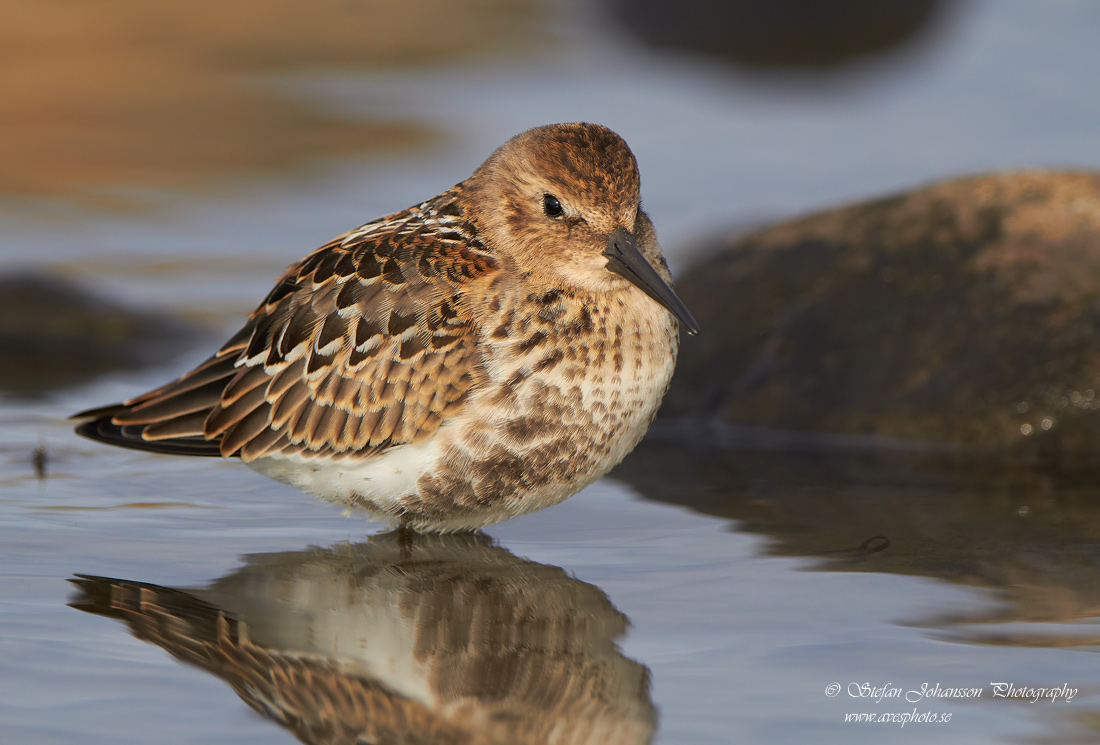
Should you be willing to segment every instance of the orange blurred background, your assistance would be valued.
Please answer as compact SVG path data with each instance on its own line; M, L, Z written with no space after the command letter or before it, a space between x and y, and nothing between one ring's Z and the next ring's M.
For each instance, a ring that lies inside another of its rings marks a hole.
M188 186L211 174L293 167L318 156L415 145L431 135L426 125L381 117L369 120L342 118L281 94L277 85L256 85L256 77L306 68L395 68L488 55L531 43L533 6L523 0L413 0L397 3L380 0L322 0L310 3L277 0L225 3L209 0L175 3L111 0L93 3L64 0L42 0L35 3L4 1L0 13L0 116L6 135L0 139L0 193L72 197L88 187Z

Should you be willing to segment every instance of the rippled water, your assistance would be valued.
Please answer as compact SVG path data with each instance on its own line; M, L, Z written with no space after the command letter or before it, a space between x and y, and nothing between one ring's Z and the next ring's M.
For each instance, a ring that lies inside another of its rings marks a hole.
M77 439L64 419L71 412L143 391L205 356L201 343L156 368L115 374L32 399L5 398L0 409L0 743L288 742L340 742L339 733L435 742L545 742L556 732L560 742L769 743L842 742L1090 742L1100 737L1100 681L1095 664L1100 596L1100 497L1092 474L1029 471L1006 464L947 463L907 453L863 453L827 440L800 440L796 451L678 449L656 438L612 475L561 506L494 527L482 538L402 540L235 464L132 454ZM684 266L695 240L746 223L970 171L1033 164L1096 168L1100 161L1100 97L1089 95L1100 61L1090 4L959 3L917 49L825 76L765 74L641 47L585 4L561 5L530 52L361 73L300 70L273 85L286 95L344 116L416 122L435 136L416 148L315 161L305 173L247 172L211 177L218 188L118 190L125 203L11 198L5 202L3 264L42 267L132 303L174 312L206 326L211 347L267 288L281 267L345 228L423 198L462 178L505 137L535 123L583 118L603 121L625 134L642 163L646 204L675 263ZM994 697L994 683L1075 692L1071 700ZM845 714L915 714L951 715L948 722L845 723ZM980 698L904 700L923 685L982 689ZM733 439L743 446L769 439L747 432Z

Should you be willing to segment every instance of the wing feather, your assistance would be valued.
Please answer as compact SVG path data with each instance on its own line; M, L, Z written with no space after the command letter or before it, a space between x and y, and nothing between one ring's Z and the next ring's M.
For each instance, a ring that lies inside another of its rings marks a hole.
M293 418L294 422L310 404L310 388L300 379L277 396L268 400L273 403L272 416L272 426L278 429L285 429Z
M139 403L128 410L114 415L115 422L119 424L145 424L161 422L197 412L208 410L211 398L218 395L226 387L225 378L210 381L202 386L193 387L188 386L172 390L171 399L159 397Z
M300 359L287 365L273 374L266 390L267 400L272 403L280 402L286 393L300 383L303 376L305 361Z
M223 434L259 407L263 407L270 421L270 406L266 400L264 388L267 382L261 379L246 394L234 396L231 400L223 399L211 412L205 422L203 434L207 439L213 439ZM261 377L260 374L246 377Z
M485 372L477 344L479 328L469 304L472 286L499 268L457 211L447 210L442 218L428 203L341 236L288 269L242 330L209 359L179 379L130 401L77 414L92 419L77 430L95 439L158 452L234 456L249 460L269 455L364 453L426 439L461 408ZM457 192L436 198L436 208L453 200ZM455 234L467 235L467 244L456 249ZM447 241L435 239L440 231L447 231Z
M196 432L201 432L208 412L203 409L189 414L184 414L171 419L146 425L143 430L143 435L146 440L161 440L192 436Z
M222 451L237 452L246 444L254 439L270 427L270 406L264 402L249 411L225 430L221 442Z
M241 446L241 457L246 461L261 457L273 451L277 451L288 444L285 433L280 430L271 427L267 427L261 431Z

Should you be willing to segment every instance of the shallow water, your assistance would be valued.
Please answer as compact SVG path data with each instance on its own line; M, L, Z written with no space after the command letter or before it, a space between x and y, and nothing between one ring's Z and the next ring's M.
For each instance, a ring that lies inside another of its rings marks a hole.
M225 663L226 644L251 661L262 657L260 677L284 675L289 662L335 666L345 686L434 702L441 722L477 722L493 713L516 728L497 741L521 741L514 732L545 732L557 720L577 743L609 726L627 742L643 742L656 716L658 742L864 742L897 741L998 742L1021 737L1068 742L1100 712L1095 670L1097 532L1083 522L1096 514L1077 500L1064 504L1070 528L1049 514L1018 515L1026 490L1011 500L941 484L893 484L877 470L837 480L796 455L779 458L779 465L806 478L777 477L747 486L719 475L683 480L675 455L652 444L639 457L673 464L665 481L639 466L630 473L654 486L648 500L620 480L606 479L561 506L492 528L485 539L414 540L409 546L365 523L231 463L182 460L110 450L66 438L66 424L40 410L5 414L3 451L6 471L0 538L3 554L0 718L8 742L144 742L153 737L170 741L293 742L272 715L256 716L224 682L241 685L242 665ZM905 693L933 684L982 688L981 699L918 701L853 697L865 683ZM127 616L125 584L89 615L66 605L84 596L68 582L81 574L155 586L133 589ZM992 682L1076 689L1071 701L1022 702L992 697ZM951 714L947 723L845 724L845 713L912 713ZM366 727L360 710L328 703L312 682L313 700L352 726ZM50 441L44 480L35 477L25 442ZM240 626L252 647L236 648L236 627L219 635L211 606ZM189 638L208 645L186 666L173 661ZM530 690L547 675L563 701ZM292 686L275 700L289 708L305 695ZM174 602L167 588L189 588L191 605ZM184 623L207 613L206 636ZM741 465L737 474L764 479L764 470ZM722 510L738 515L736 521L704 514ZM665 503L671 493L696 508ZM833 682L844 689L835 699L825 694ZM369 726L392 726L377 712ZM499 692L500 680L520 682Z
M1032 472L1002 464L962 464L898 453L872 455L827 441L771 450L681 450L653 440L612 475L559 507L492 527L485 538L401 543L373 525L230 463L167 458L112 449L74 437L66 415L148 389L205 356L201 343L156 368L103 376L32 400L6 398L0 406L0 743L295 742L291 728L326 713L325 732L388 727L405 711L405 736L431 726L474 729L484 741L609 740L670 743L1087 742L1100 738L1100 681L1095 664L1100 612L1100 495L1090 474ZM596 119L622 131L640 158L646 202L675 265L684 266L695 240L740 225L969 171L1033 164L1096 168L1100 163L1100 97L1089 95L1100 61L1091 5L961 2L913 53L878 58L831 76L762 74L640 47L586 5L561 5L548 40L526 54L361 73L306 70L278 79L285 94L341 114L418 122L442 136L417 149L313 162L305 173L239 172L214 178L217 188L122 190L122 202L7 198L2 263L44 268L132 303L179 314L208 328L208 348L233 327L285 265L346 227L417 201L462 178L501 140L524 127L555 120ZM1075 689L1072 701L996 698L993 684ZM845 723L845 714L900 714L950 714L949 722ZM981 688L980 698L903 700L923 685ZM258 680L296 681L307 669L311 685L266 689ZM739 444L777 440L748 432Z

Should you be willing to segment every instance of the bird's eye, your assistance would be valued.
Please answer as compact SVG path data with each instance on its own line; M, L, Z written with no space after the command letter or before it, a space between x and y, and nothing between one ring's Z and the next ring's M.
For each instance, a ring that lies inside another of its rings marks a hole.
M554 196L546 193L543 197L543 208L545 213L548 217L555 218L561 217L564 213L564 210L559 200Z

